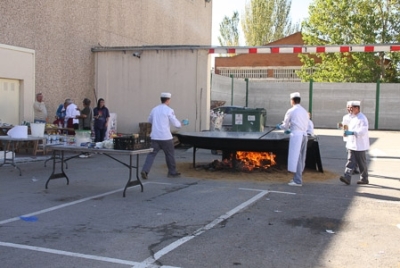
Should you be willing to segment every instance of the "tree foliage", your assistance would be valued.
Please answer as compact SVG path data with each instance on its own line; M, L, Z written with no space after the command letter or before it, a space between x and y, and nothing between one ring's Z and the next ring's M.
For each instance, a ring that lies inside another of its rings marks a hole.
M241 22L242 29L246 40L246 45L251 46L260 46L282 38L297 31L298 31L299 24L293 26L291 20L289 17L291 6L291 0L251 0L246 3L245 10Z
M315 0L309 9L309 18L302 23L303 39L307 45L344 45L387 44L399 42L400 24L400 2L396 0ZM398 66L400 57L398 53L370 53L352 52L350 53L320 53L313 55L300 55L304 65L302 69L298 74L304 81L311 78L315 81L336 82L374 82L378 79L389 82L398 82ZM308 71L311 67L314 70L312 74Z
M231 18L225 16L220 24L220 35L218 38L218 40L221 46L238 46L239 44L239 34L238 30L239 20L239 14L236 10Z

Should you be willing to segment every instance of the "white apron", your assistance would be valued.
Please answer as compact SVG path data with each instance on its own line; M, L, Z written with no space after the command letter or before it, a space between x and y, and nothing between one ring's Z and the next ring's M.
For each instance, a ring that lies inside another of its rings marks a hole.
M288 162L288 171L295 173L296 173L297 169L298 161L300 154L301 146L303 138L303 133L301 132L292 133L290 135L289 145Z

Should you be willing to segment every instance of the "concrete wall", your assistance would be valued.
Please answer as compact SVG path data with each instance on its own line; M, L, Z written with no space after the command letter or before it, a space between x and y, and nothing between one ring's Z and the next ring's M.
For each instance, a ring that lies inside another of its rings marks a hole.
M98 98L104 98L108 108L118 116L118 133L138 133L140 122L146 122L151 109L160 103L160 92L170 92L172 95L170 107L173 108L178 119L189 119L190 124L182 129L186 131L200 131L209 127L209 112L210 98L209 83L210 58L207 50L178 49L174 50L158 49L141 51L140 58L133 56L134 51L140 51L127 47L127 51L113 51L95 52L96 62L96 86Z
M370 130L375 128L376 100L377 85L369 83L313 83L312 104L312 115L314 124L316 128L335 128L337 123L341 121L342 117L346 112L346 102L349 100L360 100L362 104L361 111L368 117ZM297 91L301 93L302 99L301 103L304 108L309 110L309 93L310 83L270 83L263 81L249 81L248 106L255 108L265 108L267 111L267 125L275 125L282 121L287 109L290 108L290 101L289 97L290 93ZM396 130L400 130L400 110L397 104L400 103L400 84L380 84L380 88L378 129ZM212 78L211 95L211 100L219 100L226 101L226 105L231 105L231 92L232 78L221 76L213 74ZM240 105L245 106L246 88L246 82L242 79L233 79L234 89L233 105Z
M35 98L35 51L30 49L23 48L5 45L0 44L0 78L6 79L19 80L19 97L21 105L19 109L20 118L19 118L17 124L24 120L29 121L33 121L34 116L33 113L33 101ZM11 123L9 122L3 121L3 123Z
M0 0L0 44L27 48L36 51L36 69L35 90L43 92L50 117L50 122L54 120L55 112L59 104L63 102L65 98L72 98L80 107L83 97L89 97L94 102L94 91L95 83L94 78L95 60L91 48L97 46L131 46L154 45L211 45L212 4L201 0L74 0L63 1L43 0L38 1L26 0ZM10 63L0 59L0 65L6 68ZM124 104L118 102L117 107ZM33 103L34 97L28 102Z

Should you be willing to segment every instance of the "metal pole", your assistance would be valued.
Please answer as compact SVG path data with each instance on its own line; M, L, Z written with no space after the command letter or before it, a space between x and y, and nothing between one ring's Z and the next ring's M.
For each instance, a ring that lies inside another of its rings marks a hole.
M233 74L230 75L231 79L231 107L233 104L233 99L234 85L234 78Z
M375 130L378 130L379 120L379 112L380 90L380 79L377 80L376 89L376 99L375 116Z
M312 108L313 92L313 79L310 79L309 88L309 112L312 116Z
M248 107L248 88L249 82L248 78L243 79L245 80L246 84L246 101L245 106Z

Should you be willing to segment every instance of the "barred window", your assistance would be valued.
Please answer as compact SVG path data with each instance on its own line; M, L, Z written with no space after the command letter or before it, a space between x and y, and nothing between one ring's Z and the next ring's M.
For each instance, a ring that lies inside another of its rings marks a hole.
M232 75L236 78L242 78L255 79L268 80L274 82L299 82L302 80L297 76L296 71L300 70L302 66L292 66L288 67L279 67L251 68L245 68L241 67L239 68L235 68L225 67L217 68L219 74L221 75L230 77ZM311 69L307 72L312 73Z
M267 78L268 76L268 74L267 69L241 69L227 68L219 69L221 75L230 77L232 75L236 78Z

